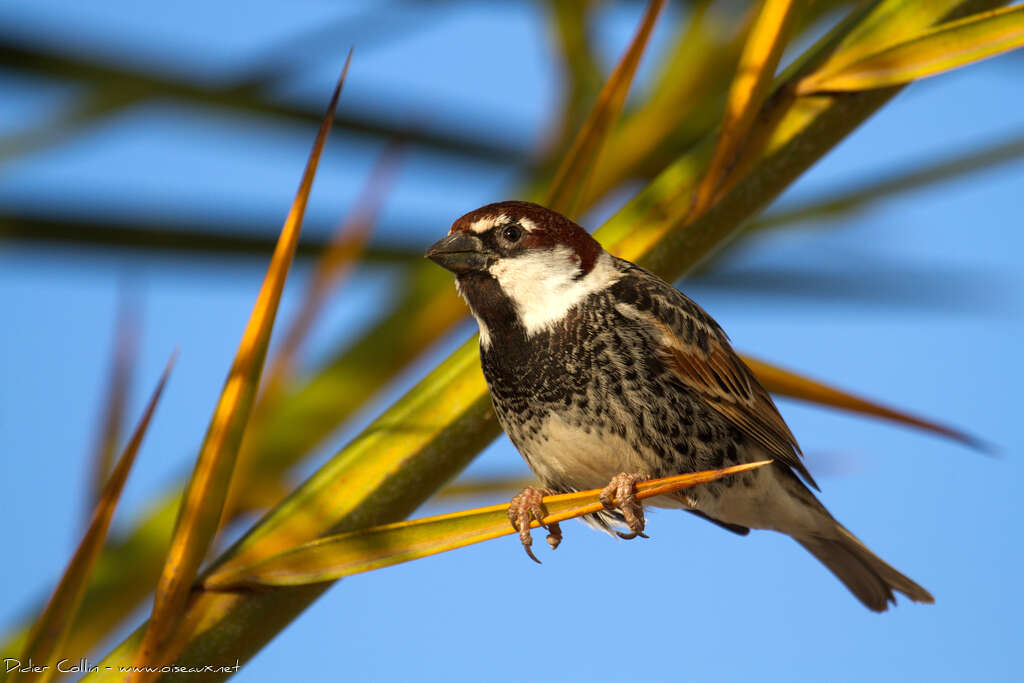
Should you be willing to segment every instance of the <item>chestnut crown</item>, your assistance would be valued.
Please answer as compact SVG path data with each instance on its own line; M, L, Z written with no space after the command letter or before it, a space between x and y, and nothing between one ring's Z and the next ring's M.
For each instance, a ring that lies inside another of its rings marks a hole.
M566 247L572 255L581 276L590 273L603 250L599 243L584 229L569 219L540 205L523 201L505 201L487 205L470 212L454 221L447 237L432 246L426 255L439 264L457 274L474 270L485 270L498 259L522 256L530 253Z

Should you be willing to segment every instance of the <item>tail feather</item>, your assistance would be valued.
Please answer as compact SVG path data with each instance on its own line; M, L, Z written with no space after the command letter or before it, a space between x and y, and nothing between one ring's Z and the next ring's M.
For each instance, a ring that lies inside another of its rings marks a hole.
M845 528L836 523L834 529L835 533L829 537L817 535L795 537L798 542L834 573L860 601L870 609L877 612L885 611L890 603L895 604L894 590L902 593L915 602L933 603L934 599L928 591L889 565L871 551Z

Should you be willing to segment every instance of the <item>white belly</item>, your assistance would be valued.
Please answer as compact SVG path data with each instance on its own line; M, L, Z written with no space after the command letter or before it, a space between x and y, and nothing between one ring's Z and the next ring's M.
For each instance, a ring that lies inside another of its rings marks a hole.
M579 427L571 425L557 414L550 414L538 436L525 440L520 449L531 468L542 482L551 487L584 490L604 487L618 473L650 473L650 468L644 464L645 458L638 454L626 440L616 434L591 429L588 433ZM654 458L653 454L647 454L646 460L650 462Z

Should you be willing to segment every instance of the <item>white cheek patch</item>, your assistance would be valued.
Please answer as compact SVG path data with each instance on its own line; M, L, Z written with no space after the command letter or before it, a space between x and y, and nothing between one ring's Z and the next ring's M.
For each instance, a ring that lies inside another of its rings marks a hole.
M492 265L489 271L513 303L528 337L549 327L563 319L569 311L591 294L603 290L618 280L622 275L615 269L611 257L603 251L591 271L582 278L576 278L580 273L579 259L573 251L564 245L555 248L528 252L514 258L505 258Z
M496 225L508 222L508 216L503 213L496 216L487 216L479 219L470 224L469 230L476 234L481 234L490 230Z

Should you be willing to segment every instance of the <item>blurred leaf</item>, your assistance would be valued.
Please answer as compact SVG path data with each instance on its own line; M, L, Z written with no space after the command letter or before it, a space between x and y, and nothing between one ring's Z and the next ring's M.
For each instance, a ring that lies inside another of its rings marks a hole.
M82 215L41 218L21 213L7 211L0 214L0 239L45 247L49 255L61 255L59 248L64 245L73 248L65 254L74 257L82 255L83 247L114 250L139 249L160 254L265 258L273 253L277 236L259 234L262 226L246 222L206 224L194 223L172 227L151 221L149 217L142 216L127 224L119 225L105 218ZM422 262L422 250L398 244L388 245L369 244L362 253L361 262L386 265L393 264L405 265ZM330 248L330 240L314 237L301 240L296 252L296 260L319 258Z
M68 80L90 86L89 98L95 99L74 115L74 122L78 123L119 108L152 99L182 100L193 106L214 107L226 112L247 114L258 113L281 119L306 123L319 120L319 115L298 106L269 101L265 98L266 84L258 79L236 86L206 86L144 72L141 65L120 66L91 55L61 56L34 46L6 44L0 38L0 64L11 69ZM447 155L457 155L504 165L520 165L527 161L526 151L519 144L506 144L492 136L467 136L464 128L455 127L454 131L406 125L400 126L389 124L387 116L380 116L382 108L340 113L336 124L354 133L387 139L402 138L413 144L438 150ZM15 139L0 138L0 143L19 149L21 144ZM46 129L52 137L55 131Z
M569 215L574 215L577 203L590 171L595 164L604 143L618 119L627 96L634 76L657 18L665 4L665 0L650 0L637 32L605 84L591 112L581 128L550 185L544 204L553 210Z
M624 114L621 124L614 129L583 191L580 206L587 209L626 181L655 176L669 163L717 124L728 79L735 69L745 32L723 24L718 13L708 11L710 0L693 3L690 18L675 40L671 51L663 61L649 97Z
M924 311L971 315L997 314L1006 310L1007 299L999 294L1007 289L1008 284L1000 271L980 266L973 268L945 268L926 265L912 266L903 261L888 263L879 260L877 252L872 250L839 250L821 254L818 267L805 258L801 265L760 266L728 264L687 279L687 290L700 296L700 292L713 292L721 296L741 296L751 306L762 306L769 297L779 299L772 305L785 306L802 303L838 315L842 306L852 306L861 312L867 307L877 310L888 309L892 312L917 313ZM828 267L830 261L846 264L839 267ZM800 263L798 257L791 262Z
M110 475L122 429L126 401L137 359L139 329L136 313L126 291L122 290L116 325L107 396L105 401L92 459L93 474L88 499L93 507L98 504Z
M99 219L93 221L86 217L41 219L23 215L0 215L0 240L51 245L48 254L61 254L53 248L64 244L75 247L67 255L80 256L83 248L125 248L199 255L223 255L243 257L263 257L272 253L275 239L253 235L254 225L182 228L165 228L149 224L140 224L121 228ZM976 145L947 158L924 162L917 167L870 173L865 181L844 181L842 190L791 208L782 208L757 219L748 230L785 226L798 222L831 217L870 206L872 202L1019 160L1024 156L1024 137L1017 137L995 141L978 149ZM402 245L387 246L370 244L362 251L360 261L365 264L421 264L423 250ZM306 237L298 246L295 260L320 258L330 247L329 241Z
M157 586L151 619L135 660L136 665L161 666L165 661L165 653L181 622L193 580L212 543L219 526L240 442L253 405L280 298L300 233L302 221L320 157L326 140L351 58L350 52L313 146L302 180L239 347L198 456L194 471L185 491L164 569ZM153 674L137 672L131 677L133 681L149 680Z
M174 363L174 355L172 355L133 434L120 457L116 466L110 474L98 500L88 527L65 572L28 638L19 661L43 663L56 662L55 654L62 653L77 612L81 604L86 585L95 563L101 552L109 526L124 486ZM49 681L56 672L56 666L48 666L43 671L20 674L18 670L5 672L11 674L9 681Z
M721 128L713 157L695 193L692 211L694 217L702 214L710 204L715 192L720 188L734 161L747 139L755 118L771 85L797 13L804 3L797 0L763 0L760 11L744 45L729 92Z
M889 87L932 76L1024 46L1024 6L1014 6L969 16L959 20L942 24L913 39L899 43L879 52L865 56L837 71L823 71L812 74L798 83L796 87L797 94L806 95L824 91L849 91Z
M823 198L812 200L791 209L782 209L757 220L752 227L753 230L786 226L809 220L822 220L865 208L874 202L950 180L956 180L971 173L987 170L1003 164L1021 160L1024 156L1024 135L1013 138L1000 140L981 148L975 145L960 153L912 168L891 172L887 174L871 173L868 181L843 183L844 189Z
M493 477L489 478L460 479L440 490L431 498L431 502L436 502L442 499L487 496L498 494L505 495L520 491L524 488L536 484L535 480L519 477Z
M743 359L752 370L761 384L771 393L798 399L820 405L827 405L851 412L878 417L906 425L914 426L927 431L953 439L977 449L988 450L987 446L974 437L949 427L858 397L836 388L760 360L744 355Z
M120 89L108 83L92 89L78 96L61 111L51 116L34 121L27 128L12 134L0 135L0 162L22 156L66 142L78 132L81 127L137 102L133 92L128 89ZM3 58L7 50L0 45L0 64L7 65Z
M253 565L236 567L230 564L209 575L202 584L205 590L219 591L261 586L290 586L324 582L421 558L516 533L508 518L509 503L387 525L319 539L259 561ZM721 469L680 475L636 483L636 498L643 499L663 495L769 464L770 459ZM547 514L541 522L533 521L530 526L536 528L600 511L604 508L599 499L601 488L575 493L547 496L543 500Z
M578 131L604 81L601 67L590 40L591 17L596 4L590 0L549 0L546 4L552 17L557 46L562 65L564 85L561 89L562 113L557 124L558 128L551 136L555 142L553 149L558 157L563 157L566 148Z

